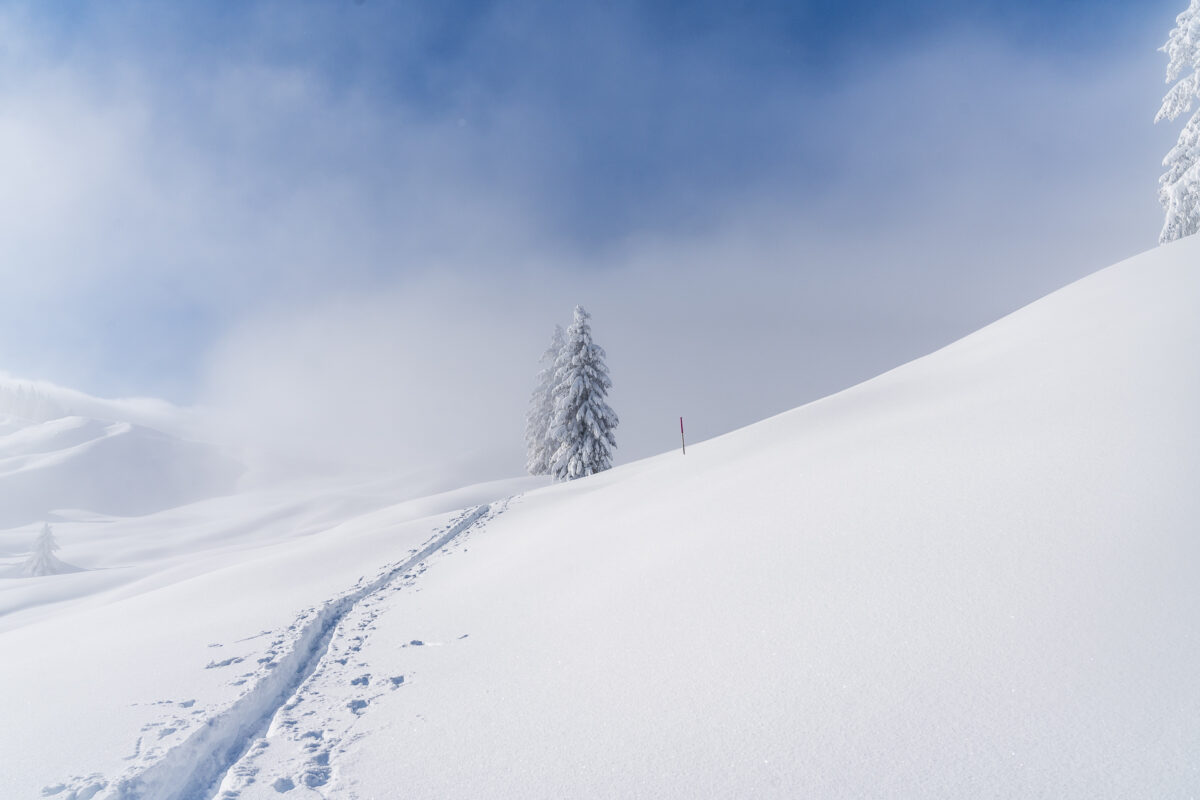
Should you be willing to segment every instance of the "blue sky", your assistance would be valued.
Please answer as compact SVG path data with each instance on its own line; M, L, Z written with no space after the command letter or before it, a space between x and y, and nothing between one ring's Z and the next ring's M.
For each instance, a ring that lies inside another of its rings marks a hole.
M0 8L0 156L4 161L0 369L103 394L150 394L267 414L286 402L298 421L313 416L370 418L403 407L415 418L451 406L471 420L460 436L403 449L425 435L401 426L387 448L418 460L436 449L506 450L496 427L522 407L542 341L577 301L592 308L597 336L609 350L628 456L655 452L663 420L682 412L695 418L698 435L714 434L813 399L929 351L1075 278L1154 245L1160 217L1154 197L1160 161L1176 131L1150 125L1163 89L1161 44L1183 2L632 3L328 1L299 3L17 3ZM313 398L314 364L337 391ZM486 410L459 400L461 393L494 399ZM475 342L493 350L482 368Z

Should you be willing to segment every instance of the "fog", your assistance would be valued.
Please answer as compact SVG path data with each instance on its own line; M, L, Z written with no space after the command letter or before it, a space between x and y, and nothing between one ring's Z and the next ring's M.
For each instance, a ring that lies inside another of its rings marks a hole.
M1172 14L1086 52L1042 52L974 25L857 51L814 72L763 66L710 37L658 43L625 12L577 12L541 23L493 12L472 28L476 56L424 77L421 92L388 84L389 71L279 48L307 43L321 13L268 6L223 50L139 46L115 32L122 16L96 21L98 45L67 47L26 8L0 15L0 151L7 177L1 186L0 368L102 395L150 394L205 407L217 435L304 468L448 470L464 482L521 472L523 415L541 351L576 303L592 311L595 338L609 353L620 462L673 448L681 415L693 440L710 437L823 396L931 351L1078 277L1153 246L1161 218L1154 198L1159 162L1174 134L1151 126L1162 80L1157 47ZM528 69L489 74L489 60L526 52Z

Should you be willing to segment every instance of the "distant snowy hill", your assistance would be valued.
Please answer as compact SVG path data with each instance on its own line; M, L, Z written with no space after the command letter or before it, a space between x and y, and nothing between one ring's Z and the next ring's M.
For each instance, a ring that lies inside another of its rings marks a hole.
M187 438L192 423L187 412L155 400L106 401L47 384L17 380L0 373L0 519L0 529L38 521L59 519L62 511L81 510L121 516L141 515L233 491L243 470L237 462L214 446Z
M1186 797L1200 795L1200 681L1200 597L1194 574L1200 559L1200 369L1200 237L1192 237L1103 270L937 352L848 390L722 437L575 482L521 493L529 483L469 487L453 494L394 504L387 483L295 487L210 500L128 521L83 520L56 527L64 559L94 568L101 534L119 544L120 560L84 573L0 582L0 776L2 796L190 800L197 798L906 797Z

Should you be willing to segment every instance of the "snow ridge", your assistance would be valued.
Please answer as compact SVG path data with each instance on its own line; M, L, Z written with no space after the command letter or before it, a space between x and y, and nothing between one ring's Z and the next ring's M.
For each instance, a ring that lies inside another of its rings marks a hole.
M217 792L226 773L268 729L272 719L317 668L326 654L335 630L350 610L366 597L379 591L445 546L490 512L491 504L484 504L468 512L447 530L411 557L367 584L325 604L303 627L295 638L292 648L258 684L221 713L209 719L188 738L140 773L119 779L102 800L208 800Z

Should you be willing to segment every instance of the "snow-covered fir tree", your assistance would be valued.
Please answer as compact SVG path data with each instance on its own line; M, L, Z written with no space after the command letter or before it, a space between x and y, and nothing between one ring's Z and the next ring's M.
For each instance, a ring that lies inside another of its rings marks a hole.
M527 469L530 475L546 475L550 473L550 461L560 444L551 434L554 418L555 363L565 341L562 326L556 324L551 343L539 360L541 368L537 375L537 387L531 396L529 409L526 416L525 436L527 451Z
M24 576L33 577L59 574L80 571L79 568L61 561L53 553L60 548L48 523L44 525L34 544L34 549L30 556L19 568L19 573Z
M1160 243L1167 243L1200 232L1200 110L1185 124L1176 145L1162 161L1167 170L1160 179L1159 199L1166 213L1164 226L1160 235ZM1167 83L1176 82L1164 98L1154 122L1165 120L1172 121L1191 111L1200 95L1200 0L1191 0L1189 7L1179 15L1166 43L1160 50L1168 55ZM1180 79L1185 72L1190 73Z
M574 320L566 333L566 340L558 355L555 367L556 382L553 392L555 413L550 435L560 443L550 461L550 472L559 482L586 476L611 468L612 451L616 446L614 431L618 424L618 417L605 400L611 385L603 348L593 343L589 322L590 314L580 306L574 309Z

